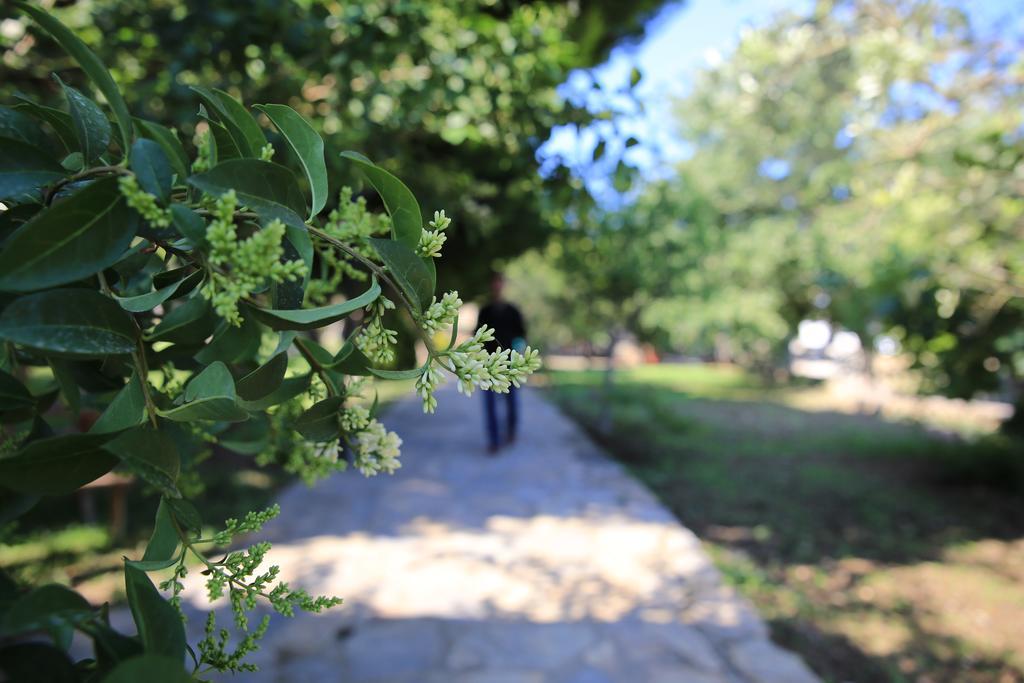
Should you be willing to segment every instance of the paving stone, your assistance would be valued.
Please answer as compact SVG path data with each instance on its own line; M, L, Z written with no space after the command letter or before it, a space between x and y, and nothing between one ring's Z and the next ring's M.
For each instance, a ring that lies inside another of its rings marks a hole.
M342 658L348 682L355 683L385 682L414 675L437 666L440 662L444 644L440 632L440 626L434 619L393 621L372 621L359 625L353 635L344 641Z
M615 683L615 679L608 673L599 669L588 666L574 668L563 676L555 676L552 683Z
M455 678L438 678L438 682L442 681L454 683L544 683L544 673L539 671L481 671L457 675Z
M264 670L245 681L312 681L362 683L811 683L816 680L798 658L774 646L754 609L724 585L695 535L680 525L654 495L603 454L555 408L528 389L521 397L522 434L516 445L491 458L484 453L480 400L466 400L449 389L440 394L438 414L424 417L416 400L398 402L384 417L404 438L402 467L395 475L366 479L351 471L336 475L311 490L299 484L281 494L282 513L262 534L275 543L269 557L293 587L343 597L346 604L322 615L299 614L293 619L275 618L258 659ZM191 613L207 609L200 576L189 576L186 609ZM190 631L202 628L203 616L191 617ZM231 622L221 602L219 622Z
M335 661L311 657L303 657L286 662L280 665L273 671L264 669L256 674L248 673L241 676L248 682L258 680L273 681L277 683L290 683L294 681L316 681L320 683L329 683L346 681L347 679L341 665Z
M723 670L723 664L720 657L706 636L696 629L676 622L660 624L647 624L647 631L652 637L660 640L673 652L685 661L702 670L710 672L719 672Z
M817 683L818 680L800 658L775 646L766 640L758 639L736 644L730 648L730 657L735 667L755 683Z
M481 624L463 623L451 638L452 643L448 662L467 668L476 667L513 668L520 665L552 672L577 658L595 642L595 634L591 627L584 623L565 623L539 624L527 622L486 622Z
M643 679L646 683L726 683L726 679L717 675L711 674L686 666L659 666L650 670Z

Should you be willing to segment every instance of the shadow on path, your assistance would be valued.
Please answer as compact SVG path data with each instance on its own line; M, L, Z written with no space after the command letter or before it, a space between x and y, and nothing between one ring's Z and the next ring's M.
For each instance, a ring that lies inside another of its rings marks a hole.
M421 415L417 401L401 401L386 416L404 438L402 468L395 476L365 479L353 471L335 476L311 490L297 485L281 497L282 514L263 534L276 545L270 555L288 581L311 592L340 595L347 603L325 614L274 619L263 648L253 659L262 669L244 680L379 682L461 681L469 683L653 681L756 683L803 683L817 680L799 659L772 644L753 610L724 585L696 538L617 464L608 459L561 413L529 389L522 395L523 433L516 445L491 458L484 454L479 402L447 390L434 417ZM201 600L201 588L187 593Z

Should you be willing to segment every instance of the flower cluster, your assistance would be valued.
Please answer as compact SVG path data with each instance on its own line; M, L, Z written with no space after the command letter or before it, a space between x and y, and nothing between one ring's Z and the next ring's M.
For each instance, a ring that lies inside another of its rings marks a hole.
M339 193L337 208L331 211L322 230L332 237L346 243L353 251L367 258L373 258L373 251L366 241L370 237L387 235L390 231L390 220L386 214L376 214L368 211L365 198L361 197L353 200L351 188L344 186ZM338 290L343 278L351 278L362 281L367 278L366 272L355 267L352 256L333 248L318 249L321 266L320 276L312 280L307 288L307 299L312 303L323 303Z
M196 553L206 566L206 586L210 601L223 597L226 591L231 605L236 627L243 636L233 651L229 651L231 635L226 628L216 629L215 612L208 615L204 637L198 644L201 661L221 670L232 671L254 671L255 667L241 661L245 656L257 649L256 643L265 633L269 624L269 616L264 616L255 630L250 632L248 613L256 608L258 597L266 599L277 612L285 616L293 616L296 608L316 613L342 602L339 597L313 597L303 590L294 590L285 582L276 581L281 570L275 564L260 574L260 568L271 546L268 542L258 542L245 549L228 553L224 559L214 562ZM262 512L250 512L242 521L227 519L224 530L216 533L211 540L215 544L228 545L236 534L258 531L268 521L276 517L280 510L276 505Z
M381 472L392 473L401 466L399 459L402 440L395 432L389 432L377 419L369 419L365 427L355 434L354 451L354 465L365 477L373 476Z
M429 224L432 230L423 229L417 250L417 253L421 256L433 258L439 258L441 255L441 250L447 238L444 232L451 224L451 220L445 214L444 210L439 211L435 211L433 219Z
M180 595L184 590L185 587L182 581L188 574L188 567L183 563L184 553L182 553L182 558L173 568L173 572L171 576L159 584L160 589L166 592L170 592L172 596L168 601L177 610L183 622L187 619L181 608L181 599Z
M209 262L213 267L203 293L212 303L217 314L236 327L242 322L238 309L238 301L262 288L268 279L277 283L302 278L306 270L305 263L299 260L282 262L283 249L281 243L285 233L285 225L279 220L273 220L244 240L238 240L234 219L237 200L234 190L229 190L216 200L213 207L213 219L207 227L206 237L210 247Z
M504 349L488 352L484 345L494 339L494 330L484 325L479 328L474 336L446 354L450 368L458 378L458 388L460 392L470 396L476 388L505 393L513 386L519 387L526 377L540 368L541 363L538 351L527 347L522 354L514 350Z
M279 464L288 473L298 475L306 485L311 486L335 472L343 470L348 466L344 460L339 460L339 446L337 441L315 443L307 441L297 432L292 429L292 424L307 409L309 401L316 402L327 390L317 380L306 395L307 400L302 396L297 397L278 406L269 414L270 433L267 445L255 458L257 464L263 466L273 463Z
M417 379L415 387L417 394L421 399L423 403L423 409L425 413L434 413L437 406L437 401L433 394L444 381L444 373L432 363L431 363Z
M445 379L441 367L449 370L457 377L459 392L470 396L476 388L505 393L513 386L520 387L527 377L541 367L541 361L538 351L527 346L523 353L508 349L498 349L493 352L486 351L485 344L494 340L494 330L484 325L470 339L450 350L436 353L432 360L416 380L416 392L422 401L424 412L431 413L435 411L437 403L434 393Z
M420 316L418 321L423 330L432 335L454 324L458 317L459 310L463 303L459 296L457 291L449 291L443 295L439 302L435 296L431 304Z
M271 161L274 155L275 150L271 143L267 143L260 149L259 156L260 160L265 161Z
M204 131L196 136L194 141L197 153L197 155L191 166L191 170L194 174L209 171L213 164L213 152L212 141L209 131Z
M171 224L171 215L170 210L159 205L156 197L142 189L139 185L137 179L134 175L123 175L118 180L119 189L129 207L133 209L153 226L158 228L167 227Z
M239 640L234 650L230 650L231 633L225 628L217 629L215 613L211 611L208 614L205 626L204 638L197 643L200 661L219 671L234 672L254 672L259 669L256 665L243 661L245 657L259 649L257 642L265 636L270 624L270 615L265 615L255 630L248 633Z
M366 308L368 317L360 333L355 340L356 346L372 361L377 364L388 364L394 361L395 355L394 347L397 342L397 332L384 326L384 316L387 310L395 309L394 303L385 296L381 296Z
M248 511L242 520L231 518L224 521L225 528L215 534L212 538L213 543L221 546L229 544L234 536L246 533L252 533L260 530L266 524L278 516L281 510L279 504L275 504L262 511Z
M366 429L370 422L371 418L369 410L361 406L351 406L346 408L341 412L340 419L340 424L343 431L347 434L353 434Z

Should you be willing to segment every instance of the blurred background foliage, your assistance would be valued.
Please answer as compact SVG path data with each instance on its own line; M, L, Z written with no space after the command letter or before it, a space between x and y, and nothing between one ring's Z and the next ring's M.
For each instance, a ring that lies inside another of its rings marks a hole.
M916 0L821 0L809 14L782 14L766 26L744 32L734 53L703 68L676 107L679 135L691 147L671 178L648 183L635 202L616 212L593 207L572 217L566 237L513 266L524 296L529 282L540 283L544 304L537 306L537 332L556 345L571 339L608 343L612 329L626 330L664 350L731 361L767 371L785 366L787 344L802 320L819 319L857 334L870 358L878 344L911 354L922 390L966 397L985 391L1020 396L1024 372L1024 62L1021 51L977 31L953 3ZM579 299L586 298L592 310L576 310Z
M228 0L84 0L57 4L55 15L79 34L111 68L136 115L177 126L186 140L192 139L197 101L189 86L223 87L248 105L270 102L286 103L322 127L336 181L355 183L356 178L346 178L336 152L356 148L406 180L427 211L444 208L455 222L445 252L450 264L440 286L482 291L492 263L540 243L563 222L566 203L588 200L586 194L556 178L546 183L537 173L536 151L557 124L589 121L595 114L567 105L555 91L572 69L597 65L614 45L638 34L661 0L586 0L527 2L496 0L362 0L358 2L255 0L241 3ZM56 100L60 94L49 74L57 71L72 83L79 75L57 47L30 27L28 37L13 27L4 39L3 90Z

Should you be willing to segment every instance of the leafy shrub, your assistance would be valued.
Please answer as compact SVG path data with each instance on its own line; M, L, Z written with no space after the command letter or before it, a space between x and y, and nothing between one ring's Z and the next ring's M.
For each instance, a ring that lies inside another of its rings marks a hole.
M69 30L36 6L15 2L75 59L104 97L113 120L88 95L61 83L67 112L23 100L0 109L0 306L0 415L5 426L0 461L0 517L6 523L48 496L66 496L114 469L130 472L159 500L151 539L142 557L124 560L126 594L138 634L132 637L113 630L106 613L63 585L22 588L0 573L0 668L11 680L189 680L211 670L250 671L246 658L268 627L269 617L251 625L247 615L263 599L283 615L334 607L339 598L312 596L283 582L276 567L260 569L270 544L260 543L213 557L239 535L257 531L280 511L275 507L226 521L222 530L204 535L198 503L203 485L196 468L216 445L254 456L259 463L277 462L310 483L347 466L347 456L365 476L398 469L400 440L356 399L366 391L366 378L414 379L426 412L437 406L433 394L446 371L455 375L464 394L480 387L504 392L540 366L535 350L486 352L487 328L457 344L458 293L435 297L435 267L450 220L439 210L426 228L414 195L396 178L357 153L342 153L381 195L389 215L374 216L343 187L336 208L320 219L329 201L324 143L308 122L287 106L270 104L255 107L300 165L303 178L271 160L277 151L259 123L242 104L223 91L194 87L206 131L192 159L173 130L131 116L120 91L98 58ZM211 598L227 596L234 612L234 634L208 617L206 636L193 647L187 644L180 607L182 580L198 562ZM395 309L410 317L429 354L424 365L411 369L391 369L398 332L391 328ZM357 322L338 353L331 353L306 334L352 316ZM73 663L67 652L75 630L92 638L94 657ZM35 368L48 368L54 380L38 387L25 385ZM334 293L359 282L363 292L339 302ZM450 330L449 343L438 347L435 335ZM148 574L163 571L159 589ZM60 397L68 410L49 410Z

